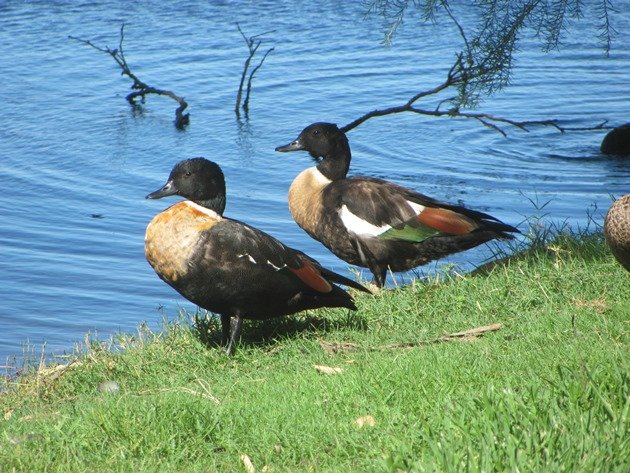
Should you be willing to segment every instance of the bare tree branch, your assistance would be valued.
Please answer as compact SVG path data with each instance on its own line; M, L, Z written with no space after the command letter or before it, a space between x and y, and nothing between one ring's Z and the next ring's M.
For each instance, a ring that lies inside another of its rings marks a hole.
M509 0L488 0L480 3L479 22L470 40L454 14L447 0L372 0L368 13L379 13L391 21L390 29L385 36L386 43L391 41L391 37L402 23L405 13L410 6L421 8L425 21L435 21L435 12L441 8L455 26L463 42L463 50L458 53L443 83L433 88L417 93L402 105L370 111L343 127L346 132L375 117L406 112L432 116L444 116L476 119L483 125L506 136L502 125L514 126L525 131L532 126L551 126L562 132L572 130L596 130L609 128L605 122L591 127L575 128L561 126L556 119L533 121L518 121L485 113L463 112L462 108L473 108L477 106L482 96L489 96L500 90L509 83L512 70L512 59L521 31L532 27L538 35L544 37L544 51L558 46L561 33L570 19L581 16L581 0L559 0L552 2L541 0L523 0L516 2ZM601 17L605 33L602 39L608 49L614 30L609 21L608 10L612 9L611 0L598 0L603 3ZM435 109L420 108L416 104L423 98L434 96L451 89L456 90L458 95L441 100Z
M526 121L518 121L485 113L469 112L461 111L457 106L441 111L440 106L444 103L452 102L452 98L441 102L436 109L425 109L416 107L415 103L422 98L437 94L457 84L464 79L458 78L452 73L456 69L454 65L449 72L445 81L441 84L431 89L418 93L408 100L405 104L382 109L376 109L365 114L340 129L345 132L352 130L371 118L406 112L430 116L475 119L485 126L507 137L507 133L498 125L502 124L512 126L528 132L528 127L539 126L550 126L563 133L567 131L581 131L607 129L611 128L606 121L590 127L570 127L562 126L557 119ZM461 60L461 56L456 60L456 64Z
M259 38L267 34L275 32L275 30L269 31L256 35L248 37L244 34L239 24L237 22L237 27L239 32L245 41L248 48L249 54L248 58L245 60L236 99L235 112L238 118L240 118L240 111L243 92L243 88L249 67L252 59L258 50L262 42ZM276 48L272 47L267 50L259 63L251 72L248 79L245 98L242 107L246 115L249 113L249 101L253 78L255 74L263 64L267 56Z
M178 103L179 105L175 113L176 114L175 125L178 129L183 129L189 122L189 114L184 112L188 105L184 98L177 95L171 91L153 87L145 83L136 76L131 70L125 58L123 49L124 33L124 24L121 24L120 35L118 48L112 49L107 46L103 48L96 45L90 41L73 36L68 36L68 38L82 43L111 56L121 69L121 74L130 78L133 82L131 88L133 91L126 96L126 100L134 107L138 106L136 100L139 96L144 103L146 95L152 94L170 97Z
M252 85L252 81L255 74L258 70L263 64L268 55L276 48L273 47L266 51L263 57L259 63L252 71L249 77L247 87L246 93L246 97L243 103L243 109L246 114L249 112L249 103L250 93Z

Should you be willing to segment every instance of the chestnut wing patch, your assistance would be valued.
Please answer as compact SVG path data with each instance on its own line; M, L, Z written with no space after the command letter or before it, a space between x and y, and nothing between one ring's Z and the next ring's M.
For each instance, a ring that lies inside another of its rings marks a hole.
M420 242L432 237L442 235L462 235L467 234L475 230L478 226L474 221L467 217L447 209L426 207L419 214L402 225L391 229L378 236L382 239L397 239L415 242Z
M417 215L417 219L421 224L437 230L443 233L453 235L461 235L469 233L478 228L474 221L467 217L451 210L440 208L426 208Z
M327 293L332 291L332 286L322 275L318 268L317 268L308 260L300 258L301 260L302 266L295 268L288 266L288 269L303 282L308 286L317 291L323 293Z

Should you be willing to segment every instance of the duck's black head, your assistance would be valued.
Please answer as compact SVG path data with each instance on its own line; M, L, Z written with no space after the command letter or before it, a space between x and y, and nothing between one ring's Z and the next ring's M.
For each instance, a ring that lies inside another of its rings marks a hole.
M226 192L224 175L218 164L201 157L181 161L174 166L165 185L158 190L147 195L146 199L157 199L172 195L178 195L210 209L222 215L226 201Z
M277 147L275 151L286 152L303 150L308 152L319 163L317 167L325 176L332 180L345 178L348 171L351 157L350 147L345 133L341 130L335 124L319 122L310 125L305 128L294 141L284 146ZM321 162L318 158L322 158Z

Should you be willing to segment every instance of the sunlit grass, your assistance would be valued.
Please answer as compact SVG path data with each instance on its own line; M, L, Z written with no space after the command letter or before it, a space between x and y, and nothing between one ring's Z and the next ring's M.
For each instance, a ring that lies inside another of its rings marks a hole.
M219 325L203 313L188 315L154 333L142 326L135 335L121 335L108 343L87 340L87 347L69 367L42 366L31 373L5 381L6 392L0 396L0 471L245 471L242 454L260 471L626 471L630 461L629 411L630 407L628 324L630 317L630 276L613 259L599 235L542 237L534 250L485 267L470 275L449 274L372 296L356 295L359 311L322 310L280 320L245 325L243 342L232 359L216 346ZM445 334L498 323L501 329L479 336L439 342ZM120 388L112 393L103 392L98 386L109 379ZM314 366L340 368L336 374L324 374Z

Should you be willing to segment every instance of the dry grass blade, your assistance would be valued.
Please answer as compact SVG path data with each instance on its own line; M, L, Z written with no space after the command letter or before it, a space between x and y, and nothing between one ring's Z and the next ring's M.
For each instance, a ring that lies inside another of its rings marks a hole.
M461 340L472 341L478 338L478 337L487 333L497 331L501 329L503 325L499 323L483 326L482 326L463 331L445 335L432 340L422 340L415 342L409 342L387 345L377 348L380 350L387 349L408 348L412 348L417 346L426 345L456 340Z
M606 312L609 308L609 307L605 299L601 298L597 299L590 300L580 299L573 299L573 304L578 308L585 309L589 309L595 312L600 314Z
M456 340L473 341L484 334L500 330L504 326L500 323L495 323L486 326L482 326L459 332L449 334L430 340L424 340L391 344L371 348L371 350L382 350L406 348L411 348L419 346ZM319 342L322 349L329 354L335 354L359 350L359 345L349 342L328 342L320 339Z
M343 371L343 369L339 367L330 367L322 365L313 365L316 370L321 373L324 374L330 375L335 374L341 374Z
M241 454L240 458L244 465L247 472L248 473L255 473L255 468L249 456L245 454Z
M359 348L359 345L349 342L328 342L320 338L319 343L321 348L326 352L330 354L334 354L342 352L346 352L355 351Z
M466 339L475 338L486 333L500 330L503 324L497 323L489 325L478 327L464 331L450 334L440 337L433 342L456 340L454 339Z
M185 387L179 388L180 391L190 394L202 397L211 401L218 405L220 404L220 400L211 393L210 388L208 383L198 378L196 380L202 391L201 392L191 388Z
M63 375L66 371L72 367L81 365L81 362L78 360L74 360L67 364L60 364L49 367L44 366L42 362L37 372L38 378L42 381L52 381L58 378Z
M366 426L371 427L375 426L376 422L374 417L370 415L366 415L358 418L353 422L357 427L362 428Z

